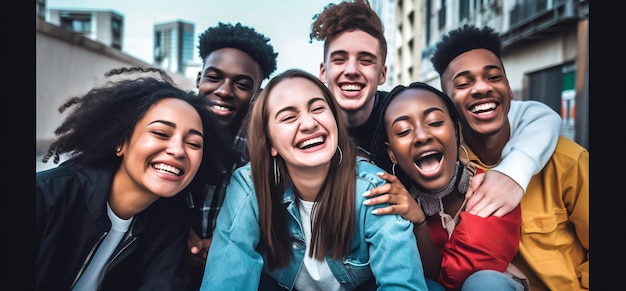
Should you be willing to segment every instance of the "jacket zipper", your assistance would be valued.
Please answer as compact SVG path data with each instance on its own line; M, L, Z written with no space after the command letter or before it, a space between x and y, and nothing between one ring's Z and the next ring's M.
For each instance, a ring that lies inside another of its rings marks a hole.
M108 231L105 231L94 245L85 259L71 286L72 286L72 290L79 279L82 275L92 258L98 248L108 233Z
M96 291L97 290L101 290L103 280L106 275L107 272L108 274L108 269L111 264L135 241L136 241L137 237L133 237L125 243L121 249L120 249L113 255L111 257L103 267L102 271L99 276L97 281L98 283Z
M123 244L122 246L117 248L115 253L112 254L103 267L101 272L97 280L97 286L96 290L101 290L103 281L107 274L109 270L108 270L111 264L130 246L136 241L137 237L133 233L135 223L137 219L133 219L133 220L129 229L122 240Z

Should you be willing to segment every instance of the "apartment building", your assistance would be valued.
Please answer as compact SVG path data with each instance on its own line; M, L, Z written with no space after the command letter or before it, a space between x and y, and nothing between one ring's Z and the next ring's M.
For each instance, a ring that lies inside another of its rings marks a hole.
M195 43L194 32L194 24L179 20L176 21L162 23L154 25L154 63L159 66L169 71L185 74L187 70L187 65L193 61L194 57L194 47Z
M445 33L466 24L473 24L479 26L490 26L500 33L503 43L502 59L506 67L508 77L516 100L537 100L546 104L562 116L561 133L588 148L589 147L588 54L589 0L395 0L395 42L389 44L389 54L394 54L393 71L389 73L395 84L407 84L413 81L422 81L439 88L439 79L430 61L435 45Z

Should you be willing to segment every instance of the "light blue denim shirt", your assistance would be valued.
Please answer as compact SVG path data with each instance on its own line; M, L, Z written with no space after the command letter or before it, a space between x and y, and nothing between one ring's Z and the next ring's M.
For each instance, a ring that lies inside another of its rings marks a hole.
M364 198L362 193L387 182L375 174L384 171L369 162L359 160L357 164L357 172L355 200L357 223L351 245L349 255L341 260L335 260L326 256L326 261L335 277L346 290L351 290L364 283L373 276L380 290L427 290L422 264L413 231L412 223L398 215L375 215L371 213L374 208L387 206L383 204L372 206L363 205ZM201 290L257 290L261 273L264 267L264 253L259 253L260 230L258 216L258 205L254 189L249 163L234 171L228 186L224 203L218 216L217 223L207 260ZM293 188L289 185L283 199L289 213L288 227L290 231L293 259L288 267L272 271L264 270L278 281L280 285L292 290L305 255L305 241Z

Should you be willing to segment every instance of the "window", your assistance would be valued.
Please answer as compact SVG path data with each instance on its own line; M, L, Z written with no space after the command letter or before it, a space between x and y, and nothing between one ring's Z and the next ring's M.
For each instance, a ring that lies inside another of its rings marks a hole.
M91 33L91 15L87 13L62 13L60 18L61 26L62 27L68 30L80 33L84 33L88 34Z

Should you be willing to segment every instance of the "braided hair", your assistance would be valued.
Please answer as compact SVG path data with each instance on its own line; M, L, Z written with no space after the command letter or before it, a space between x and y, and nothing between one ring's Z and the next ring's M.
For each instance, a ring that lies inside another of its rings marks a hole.
M454 126L457 144L460 145L460 136L459 117L452 99L439 90L423 82L413 82L407 86L399 85L393 88L385 98L381 100L382 103L378 112L378 122L374 130L371 152L371 158L380 167L387 172L392 173L392 162L388 155L386 142L388 142L388 136L386 130L384 116L389 104L402 92L408 89L419 88L433 92L439 97L446 106ZM397 176L405 186L411 184L408 178L398 166L395 170Z

